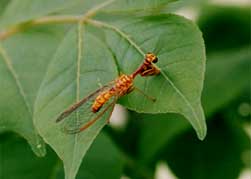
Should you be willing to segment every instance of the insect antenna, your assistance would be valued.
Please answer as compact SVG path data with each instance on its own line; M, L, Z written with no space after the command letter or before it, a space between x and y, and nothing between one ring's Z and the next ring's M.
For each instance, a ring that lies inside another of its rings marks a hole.
M153 52L154 54L158 56L159 54L160 56L161 52L164 48L163 49L164 45L164 41L163 38L164 34L160 34L157 38Z

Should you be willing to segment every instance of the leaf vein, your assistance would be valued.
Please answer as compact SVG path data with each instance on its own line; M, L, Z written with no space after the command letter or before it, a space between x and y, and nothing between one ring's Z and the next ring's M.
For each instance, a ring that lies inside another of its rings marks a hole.
M122 31L118 28L114 26L100 21L92 20L87 20L87 22L93 25L98 27L102 27L113 30L114 31L118 33L118 34L129 42L143 57L145 54L141 48L128 36L130 35L128 35Z
M202 130L203 128L200 123L199 120L199 119L193 107L186 97L183 94L175 85L169 78L162 69L161 72L161 73L163 76L169 83L178 94L184 101L190 109L191 110L194 117L195 118L199 128L200 128L201 131L204 131Z
M143 51L137 44L137 43L132 40L129 36L129 35L122 31L118 28L110 24L105 23L100 21L92 20L87 20L87 22L95 26L102 27L113 30L114 31L121 35L124 38L142 55L144 56L145 53ZM202 131L203 127L201 125L199 121L199 119L193 107L189 101L188 100L176 86L162 70L161 69L161 73L164 78L168 81L173 88L183 100L190 109L198 125L200 131Z
M78 25L78 38L77 43L78 43L77 47L78 52L77 61L77 65L76 82L76 102L79 101L80 95L80 72L81 68L80 67L81 63L81 59L83 55L82 53L83 45L83 24L81 20ZM79 134L76 134L74 137L74 141L72 157L72 161L70 171L70 178L74 178L73 175L73 170L74 172L73 165L74 161L77 154L76 149L77 151L78 139ZM77 121L76 119L77 123L79 119L79 115L77 113Z
M62 87L62 90L61 90L56 94L52 97L54 98L52 98L46 103L39 108L40 109L36 111L39 112L43 110L44 110L45 107L49 105L61 94L67 89L74 83L74 81L70 81L70 83L69 83L64 87Z
M33 114L32 116L32 110L29 104L25 93L20 81L16 72L14 68L10 58L5 50L1 45L0 48L0 54L1 54L8 69L13 77L18 88L20 94L24 102L28 112L30 115L32 119Z

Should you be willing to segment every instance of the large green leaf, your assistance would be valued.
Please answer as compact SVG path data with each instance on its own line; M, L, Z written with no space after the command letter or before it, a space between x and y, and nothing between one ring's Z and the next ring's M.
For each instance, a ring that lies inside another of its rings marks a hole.
M121 100L121 103L129 108L139 112L154 113L165 113L170 112L182 114L188 119L195 129L200 139L204 139L206 132L206 128L204 116L200 103L200 98L204 76L205 58L203 41L200 32L196 26L189 21L181 17L172 15L164 15L162 16L134 18L134 20L124 19L117 21L112 25L94 23L95 28L86 25L73 28L66 36L63 42L58 49L54 58L49 67L40 90L36 101L35 114L35 124L39 132L44 139L56 152L63 161L67 178L74 178L81 163L82 159L92 142L106 122L104 117L84 132L74 135L68 135L61 132L60 126L55 123L57 116L67 107L99 87L99 83L104 84L114 79L118 76L118 72L131 73L143 62L144 53L151 51L160 43L163 45L159 57L159 66L161 69L161 75L145 79L138 77L135 82L135 85L143 90L148 94L158 98L155 103L147 101L142 95L135 92ZM122 25L126 23L126 27ZM144 35L140 34L144 31Z
M251 55L251 49L248 47L243 48L233 51L229 52L229 51L218 53L213 54L208 57L209 61L207 67L206 75L205 86L203 93L202 102L203 100L203 106L205 107L206 115L209 116L218 111L228 103L233 100L239 97L242 92L249 88L250 82L251 81L247 79L250 77Z
M3 42L2 48L0 46L0 84L1 88L0 103L0 132L5 131L13 131L18 133L26 139L31 144L34 151L39 155L44 155L45 152L43 147L43 143L34 129L33 124L33 106L36 95L48 64L57 46L61 40L63 28L48 28L37 28L17 35Z
M23 1L16 0L12 0L8 5L0 18L0 27L3 28L14 25L26 22L46 15L53 14L80 14L80 15L84 14L91 9L95 11L101 9L107 13L116 12L123 12L144 10L153 9L167 4L174 0L141 0L134 1L122 0L76 0L72 1L66 0L42 0L44 1L36 0L21 0Z
M3 179L35 179L33 178L42 179L48 178L53 179L62 179L64 174L63 172L63 168L60 161L57 157L55 153L50 149L48 150L47 155L43 158L36 157L32 152L29 147L24 140L14 135L5 134L0 136L0 154L1 152L0 161L0 178ZM101 178L108 179L112 178L115 179L119 179L121 175L122 171L122 166L123 164L121 158L117 149L109 138L106 135L102 134L98 136L93 145L88 152L80 168L77 178L81 179L86 178L98 179ZM19 162L22 161L22 164Z

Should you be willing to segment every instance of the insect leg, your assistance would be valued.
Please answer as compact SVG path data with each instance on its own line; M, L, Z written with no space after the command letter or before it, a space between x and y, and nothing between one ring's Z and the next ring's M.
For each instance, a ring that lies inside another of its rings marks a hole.
M140 89L136 87L133 88L140 93L148 99L152 101L153 102L157 101L156 100L156 98L148 95L143 91Z
M139 74L142 76L150 76L157 75L161 72L159 70L154 68L149 68L151 69L146 70Z
M127 94L128 94L134 90L135 88L136 87L132 86L127 90Z
M97 116L93 119L88 122L83 126L80 128L80 131L82 131L86 129L96 122L97 120L101 118L106 111L110 108L112 108L110 113L109 114L108 119L107 117L107 121L109 121L111 115L114 108L116 102L112 102L112 103L108 105L105 109L98 114L98 116Z

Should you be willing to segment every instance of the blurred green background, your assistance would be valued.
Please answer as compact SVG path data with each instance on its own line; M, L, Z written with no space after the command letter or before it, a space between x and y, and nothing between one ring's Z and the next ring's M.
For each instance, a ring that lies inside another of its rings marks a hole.
M207 119L208 133L205 141L199 141L189 123L179 115L171 114L150 115L140 114L130 111L126 112L128 120L121 127L107 126L99 136L84 159L77 178L98 178L95 174L102 173L104 178L126 178L139 179L144 178L171 179L246 179L251 178L250 151L251 128L250 124L251 110L250 94L251 70L251 48L250 44L251 24L250 10L251 6L246 3L233 5L228 2L220 4L195 0L187 2L182 1L175 3L166 9L190 18L197 23L203 33L207 52L207 65L202 100ZM47 146L48 152L46 158L37 158L23 138L11 133L5 133L0 135L0 179L63 178L62 164L52 150ZM184 8L180 9L181 4L186 4Z

